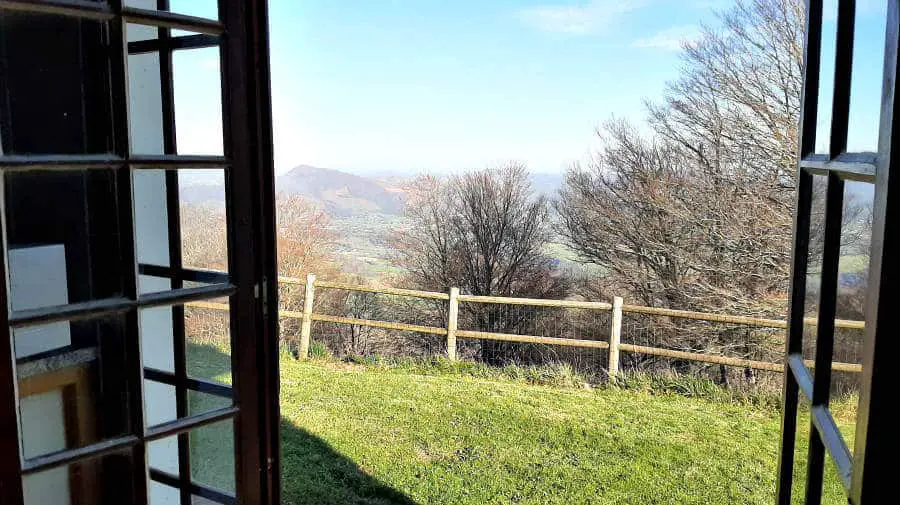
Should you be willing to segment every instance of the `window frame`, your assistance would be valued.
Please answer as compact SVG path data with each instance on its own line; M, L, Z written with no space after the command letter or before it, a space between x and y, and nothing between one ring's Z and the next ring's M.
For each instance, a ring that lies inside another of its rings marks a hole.
M8 173L102 169L114 171L118 189L119 237L124 237L121 254L125 273L123 296L22 311L0 310L0 338L9 344L0 346L0 409L11 414L19 410L15 373L16 361L12 348L12 329L58 321L69 321L121 313L126 322L131 427L130 434L24 461L20 460L18 415L4 415L0 421L0 503L22 505L22 476L126 450L132 451L136 503L148 503L147 486L151 479L180 489L182 504L190 504L193 494L223 503L280 504L278 372L274 192L267 3L250 0L218 0L219 20L210 20L168 12L168 0L157 0L157 11L124 6L122 0L95 2L80 0L0 0L0 12L12 10L105 22L111 56L109 97L112 115L113 154L79 155L0 155L0 177ZM171 60L173 50L220 46L224 145L223 156L187 156L176 154ZM220 274L187 269L182 265L177 170L188 168L224 169L228 214L229 274ZM231 307L232 361L232 388L189 377L185 368L183 303L227 296ZM164 154L139 156L129 152L127 56L145 52L159 52L162 90ZM169 267L136 264L132 202L132 170L166 169L166 205L169 217ZM191 481L188 431L229 418L234 421L236 492L234 498ZM142 368L138 309L170 305L173 319L176 366L174 373ZM176 386L177 420L146 428L141 384L145 378ZM179 438L179 476L173 476L147 468L146 443L174 435ZM187 418L187 390L233 397L234 405ZM139 295L137 283L139 273L172 279L172 291ZM124 37L127 22L158 28L158 39L128 43ZM0 221L0 277L0 305L7 306L5 222ZM191 31L199 34L172 38L171 28ZM208 281L208 286L184 288L184 281Z
M799 148L789 315L785 352L784 393L777 486L777 504L791 504L798 414L801 398L811 411L804 504L821 504L826 454L833 460L850 503L857 505L880 503L882 498L896 493L891 474L893 452L887 440L894 436L891 395L898 383L897 373L891 373L890 357L898 350L894 334L900 320L891 304L890 286L900 280L900 272L890 260L900 255L900 213L890 199L900 200L900 177L890 178L890 169L900 167L900 139L894 139L893 126L900 118L900 101L895 100L900 44L900 1L888 1L878 152L847 152L856 4L855 0L838 0L836 43L829 153L815 154L823 20L823 0L807 0ZM863 353L863 363L854 452L850 452L829 408L843 202L845 180L874 184L875 190ZM815 376L803 362L803 329L814 176L827 176L822 272L816 337Z

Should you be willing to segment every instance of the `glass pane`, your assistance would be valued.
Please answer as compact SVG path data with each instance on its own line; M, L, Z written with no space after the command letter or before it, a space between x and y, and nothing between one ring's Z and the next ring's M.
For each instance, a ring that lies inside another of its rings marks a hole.
M19 415L22 451L26 459L62 450L85 446L95 442L129 433L129 380L123 343L127 340L123 316L92 320L58 323L18 329L13 331L19 394Z
M173 307L141 309L142 349L144 366L155 370L145 369L144 393L147 422L151 426L171 421L183 417L201 414L234 405L228 388L218 391L196 391L196 386L186 385L182 391L184 395L184 411L179 414L177 380L175 362L174 342ZM218 383L227 386L231 384L231 362L229 334L227 300L217 300L210 302L196 302L184 307L185 353L185 367L188 377ZM168 372L162 379L147 373Z
M207 302L193 303L185 307L184 316L186 346L185 353L187 361L186 368L190 377L228 385L232 384L231 358L230 315L228 298Z
M877 150L882 84L887 2L857 2L856 6L850 104L848 132L848 151L866 151L873 152Z
M229 307L227 297L215 300L188 303L183 309L185 341L186 370L189 377L214 382L225 385L231 385L231 348ZM175 373L173 307L154 307L140 309L140 321L142 337L142 358L144 366L171 373Z
M230 389L195 391L198 386L186 385L183 390L184 398L184 411L179 414L175 354L173 307L156 307L147 309L140 309L140 317L142 340L142 357L145 370L144 392L147 421L150 426L172 421L181 417L196 415L233 405ZM229 315L227 298L203 302L194 302L184 307L185 357L185 369L188 377L230 386L231 382L231 348L229 328ZM160 370L167 373L162 378L147 374L158 374Z
M0 47L4 48L4 86L0 88L2 122L6 127L2 142L4 154L72 154L107 153L112 151L111 119L109 93L109 48L105 43L105 23L48 15L21 13L5 10L0 17Z
M233 422L229 420L204 426L190 432L191 474L193 481L222 491L235 493L234 440L234 427Z
M129 42L133 42L157 39L159 31L157 27L151 26L128 23L126 26L126 40Z
M815 350L820 288L822 276L822 269L826 198L827 186L827 178L823 176L814 176L810 221L810 234L807 269L806 298L804 304L803 358L811 361L815 356ZM810 372L815 372L810 366Z
M816 132L815 153L829 153L832 104L834 88L834 80L836 49L836 34L837 0L824 1L823 15L819 85Z
M148 265L169 266L169 228L170 224L166 202L167 194L166 170L138 170L132 172L133 188L136 256L139 265ZM139 279L140 292L145 293L169 289L171 285L167 283L161 284L157 281L150 281L143 274Z
M25 505L71 505L110 504L125 505L136 503L131 451L123 451L98 458L85 460L68 465L24 476L23 481Z
M223 155L223 142L220 63L219 48L207 48L177 51L173 53L173 72L177 150L178 154Z
M198 415L215 410L230 407L234 404L232 399L221 396L195 391L188 391L188 411L189 415Z
M178 419L176 388L168 384L150 380L145 378L144 383L144 410L147 426L151 427Z
M164 154L163 107L161 89L160 58L158 52L128 55L129 124L131 143L130 147L133 154Z
M177 391L176 387L168 384L145 378L144 383L145 414L148 426L155 426L182 418L198 415L215 410L232 406L234 402L229 398L212 394L185 389L187 412L183 415L178 415Z
M174 347L174 324L172 307L139 308L139 322L141 330L141 341L143 366L175 374Z
M861 352L864 335L865 305L870 255L871 230L873 213L874 185L857 182L848 182L845 186L845 197L841 244L841 258L839 266L839 280L836 313L836 324L833 357L833 361L841 364L836 366L855 365L861 363ZM846 442L852 449L855 433L856 412L861 374L856 371L833 370L831 380L832 403L831 410Z
M217 0L169 0L167 11L175 13L210 19L218 19L218 13ZM153 10L158 10L158 0L124 0L124 6Z
M175 476L179 475L178 444L178 436L175 435L147 443L147 451L148 463L150 470L158 470Z
M222 271L228 271L228 260L227 221L224 171L214 170L180 170L178 176L182 234L182 247L183 263L186 267Z
M180 504L180 491L176 488L151 480L148 485L149 505L176 505Z
M148 272L148 266L166 267L170 265L170 254L169 233L170 227L180 227L181 261L185 268L225 272L228 268L227 226L225 202L224 171L215 169L191 170L168 171L177 175L174 179L167 176L166 170L137 170L133 172L136 251L142 274L139 278L139 286L142 294L169 290L173 288L169 272ZM167 203L167 194L169 190L178 192L179 205L171 217ZM183 279L182 287L194 287L202 284Z
M219 502L214 501L208 498L205 498L200 496L194 495L191 499L191 505L217 505Z
M114 172L107 170L87 170L79 172L59 172L7 173L2 182L2 208L6 215L6 235L12 310L25 310L112 297L121 296L123 275L129 275L133 266L122 265L118 223L117 185Z

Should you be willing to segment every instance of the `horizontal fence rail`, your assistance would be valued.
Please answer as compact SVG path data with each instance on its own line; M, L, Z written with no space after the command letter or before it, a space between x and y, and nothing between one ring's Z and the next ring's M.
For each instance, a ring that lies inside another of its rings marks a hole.
M603 349L609 348L609 343L604 341L594 340L563 338L524 335L462 330L457 330L456 335L459 337L477 339L540 344Z
M303 286L305 290L303 311L279 310L279 317L302 320L299 350L301 359L308 357L312 321L323 322L447 336L447 354L450 359L456 359L456 339L460 338L600 349L609 349L608 375L615 377L619 370L619 352L626 352L699 362L784 373L784 363L779 363L622 343L622 313L630 313L768 328L787 329L787 322L783 320L698 312L624 304L619 296L611 303L587 301L464 295L459 293L458 288L452 288L446 293L396 288L366 286L336 282L316 280L315 275L309 274L306 279L279 277L280 284ZM463 303L513 305L536 307L552 307L613 312L609 341L489 332L458 329L458 305ZM316 289L329 289L380 294L448 302L446 327L431 326L347 317L314 313L313 304ZM835 371L858 373L862 371L862 365L854 363L833 362L832 367ZM185 306L213 310L228 310L228 304L205 302L190 302ZM865 329L864 321L837 319L835 328ZM808 318L803 321L811 326L817 323L816 318ZM814 366L813 360L805 360L807 366Z
M550 307L573 308L596 310L611 310L613 306L610 303L566 300L539 299L506 297L459 295L457 299L461 302L491 304L518 305L542 307Z

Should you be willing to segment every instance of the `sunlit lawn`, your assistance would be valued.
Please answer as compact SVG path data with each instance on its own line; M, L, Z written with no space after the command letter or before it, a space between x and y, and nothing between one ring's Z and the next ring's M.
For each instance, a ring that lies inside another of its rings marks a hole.
M526 385L509 381L490 381L455 375L419 375L406 371L325 363L303 363L288 359L282 361L283 469L284 502L291 504L385 503L458 504L505 503L714 504L773 503L780 420L776 411L759 407L610 388L591 390ZM829 469L825 503L846 503L833 469ZM804 440L797 454L806 453Z
M618 388L593 389L539 386L508 379L489 380L439 370L423 374L414 369L351 365L327 361L303 363L286 356L281 362L283 502L287 504L479 504L483 503L706 504L772 504L780 425L779 414L772 408ZM232 444L229 424L210 426L192 438L192 474L196 480L228 490L233 489ZM194 373L229 383L227 350L208 345L190 347ZM828 468L825 503L846 504L833 468ZM216 407L212 399L192 397L191 405L198 410ZM807 429L802 428L797 454L805 455ZM845 434L852 437L852 426L844 419ZM803 469L797 469L797 480L803 482Z

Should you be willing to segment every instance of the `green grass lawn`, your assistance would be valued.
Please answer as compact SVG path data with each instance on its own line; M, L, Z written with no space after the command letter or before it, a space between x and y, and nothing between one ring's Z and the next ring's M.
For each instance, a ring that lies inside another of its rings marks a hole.
M282 361L282 461L283 503L288 504L545 504L772 504L780 425L778 412L767 407L626 388L585 388L530 385L521 379L488 379L465 374L407 368L352 365L324 361L298 362L286 356ZM192 458L208 461L227 460L232 447L219 435L198 437L192 445ZM222 467L209 463L195 470L195 477L214 484L227 484ZM828 469L824 503L846 504L833 469ZM205 360L216 359L216 353L198 354ZM797 455L805 455L806 445L802 439ZM803 469L797 469L797 480L803 481Z
M323 363L304 363L282 361L283 479L285 504L394 503L446 504L517 503L704 504L773 503L780 420L777 412L756 407L612 388L592 390L526 385L520 382L486 380L454 375L425 375L374 367L352 367ZM826 487L827 503L847 503L840 498L840 486L831 469Z

